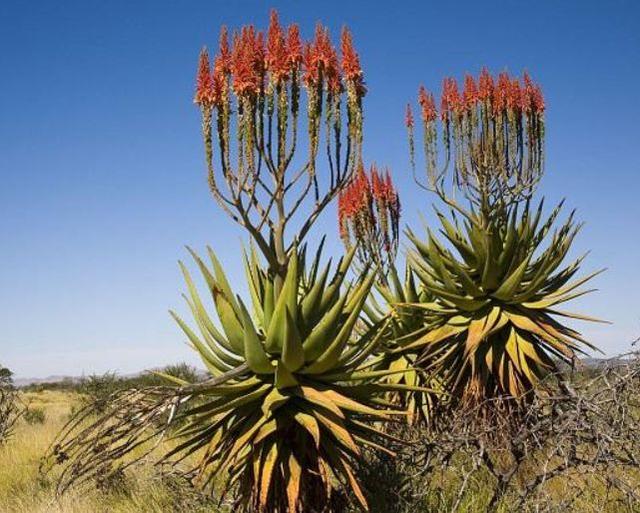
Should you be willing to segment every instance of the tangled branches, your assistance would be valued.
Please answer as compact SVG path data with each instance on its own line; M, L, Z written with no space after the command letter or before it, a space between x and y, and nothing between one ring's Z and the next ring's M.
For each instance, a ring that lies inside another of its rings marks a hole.
M413 430L410 434L411 441L395 466L405 480L399 495L404 498L404 505L414 509L417 503L427 506L430 511L636 511L640 503L638 484L640 477L640 402L637 391L640 386L640 360L637 354L624 359L611 360L591 377L580 376L569 381L558 381L545 391L538 389L530 401L517 413L497 401L457 409L441 416L437 428L430 430Z

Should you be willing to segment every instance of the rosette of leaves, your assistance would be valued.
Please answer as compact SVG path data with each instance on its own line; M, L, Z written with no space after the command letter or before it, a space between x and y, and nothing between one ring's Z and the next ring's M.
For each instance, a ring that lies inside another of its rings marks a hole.
M421 362L446 378L448 389L457 397L481 399L496 397L520 397L532 389L548 373L558 371L560 362L570 363L587 348L596 349L576 331L562 323L559 319L568 318L596 321L596 319L560 310L560 305L589 291L580 287L601 271L575 279L584 255L565 267L563 262L581 225L575 223L573 211L565 223L550 233L561 210L562 202L543 220L543 202L535 210L527 200L521 207L517 205L488 214L470 210L460 220L453 211L450 219L438 212L444 242L428 229L425 241L409 230L408 236L413 245L408 259L423 287L434 296L431 302L414 302L408 307L428 312L432 325L431 331L399 350L422 350Z
M297 251L294 246L281 292L275 292L274 278L259 265L252 252L246 258L253 312L235 295L215 255L209 249L210 267L197 254L191 252L212 294L221 329L216 326L203 305L189 272L182 266L189 291L187 298L198 328L198 334L174 313L176 319L213 375L241 369L237 376L223 385L207 388L198 394L198 404L182 413L187 423L179 432L182 441L168 457L201 451L200 462L196 470L201 486L212 486L219 476L226 476L222 494L236 486L239 509L264 512L326 511L341 484L367 510L367 502L355 473L365 447L389 451L378 444L391 437L370 421L385 422L398 413L384 397L389 391L408 387L382 381L389 370L371 370L368 361L383 333L378 323L356 336L356 328L374 279L374 273L362 273L354 283L344 283L353 255L352 250L331 274L331 265L321 268L318 253L309 271L305 271L304 251Z

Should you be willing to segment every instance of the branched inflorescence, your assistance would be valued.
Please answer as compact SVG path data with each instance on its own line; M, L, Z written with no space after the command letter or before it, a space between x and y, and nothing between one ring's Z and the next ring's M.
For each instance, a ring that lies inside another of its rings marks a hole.
M452 175L454 187L460 189L473 204L488 208L520 201L529 198L534 191L543 172L544 158L544 116L545 104L540 87L525 72L522 79L501 72L495 79L484 68L478 78L467 75L461 92L455 79L447 77L443 82L439 112L434 96L422 86L419 91L418 100L423 128L424 154L428 180L426 186L448 199L444 184L449 168L453 169ZM408 104L405 122L409 132L411 160L415 175L414 116ZM438 159L438 122L441 128L444 159Z
M299 242L304 238L320 213L351 178L361 158L362 132L362 99L366 92L362 69L349 32L345 27L342 33L340 56L331 41L328 29L318 23L313 40L302 40L297 25L281 26L276 12L272 11L267 36L248 25L232 35L231 45L226 28L222 29L218 51L211 68L207 49L201 51L194 102L200 106L210 189L214 197L227 214L248 230L275 273L283 276L286 269L287 255L293 241L285 245L284 229L308 196L313 196L313 207L293 239ZM300 157L298 135L301 119L305 119L308 139L305 155ZM317 160L321 145L325 146L329 172L317 174ZM217 143L219 166L214 165L214 139ZM306 115L300 105L306 95Z
M388 169L382 174L374 164L368 176L361 164L355 177L339 196L338 215L340 236L348 250L355 244L358 248L358 256L362 264L374 263L378 267L380 276L383 278L390 265L394 262L398 247L399 231L400 201Z

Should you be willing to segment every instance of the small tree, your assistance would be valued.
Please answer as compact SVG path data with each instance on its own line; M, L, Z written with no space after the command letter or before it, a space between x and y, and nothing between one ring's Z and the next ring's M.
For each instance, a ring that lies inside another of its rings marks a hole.
M16 391L13 385L13 373L7 368L0 365L0 443L6 441L10 436L16 421L20 415L21 411Z

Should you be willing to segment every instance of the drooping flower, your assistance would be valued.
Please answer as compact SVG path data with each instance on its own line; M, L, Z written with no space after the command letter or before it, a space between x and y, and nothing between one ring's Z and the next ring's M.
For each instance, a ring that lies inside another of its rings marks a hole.
M203 107L211 107L214 103L214 98L213 81L211 73L208 52L206 48L203 48L200 53L196 84L196 91L193 102Z

